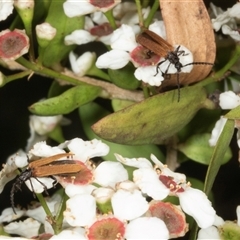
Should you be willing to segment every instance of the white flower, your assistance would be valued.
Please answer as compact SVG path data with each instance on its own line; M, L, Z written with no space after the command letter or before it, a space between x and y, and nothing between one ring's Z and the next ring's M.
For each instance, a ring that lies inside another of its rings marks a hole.
M38 235L39 228L41 224L37 221L31 218L27 218L26 220L17 222L13 222L5 226L4 227L4 231L5 231L10 234L15 234L29 238L33 237Z
M240 99L239 95L236 94L232 91L227 91L222 93L221 93L219 97L219 104L222 109L232 109L240 105Z
M67 221L69 225L74 226L85 226L89 225L95 220L96 216L96 201L94 197L88 194L79 194L74 196L67 200L66 205L66 209L63 214L66 221Z
M96 139L94 139L90 141L85 141L79 138L74 138L74 139L67 141L59 145L60 150L61 148L63 149L67 147L70 151L70 152L74 153L73 159L75 159L84 163L91 158L96 157L104 156L108 154L109 150L109 149L108 145L107 145L101 141Z
M77 57L72 50L69 55L69 59L71 66L72 71L77 75L81 77L82 76L84 76L91 67L95 59L96 58L95 53L87 52L83 53L81 56Z
M76 227L76 228L69 229L61 231L58 235L53 236L48 240L55 240L72 239L81 240L81 239L83 240L87 240L86 236L85 238L85 234L86 230L85 229L80 227Z
M120 69L127 65L130 60L137 69L135 70L134 74L137 79L147 83L152 86L160 86L164 78L163 74L168 73L170 74L178 72L174 64L170 63L168 59L158 57L157 59L144 59L142 51L145 51L145 56L147 51L143 48L140 48L136 41L135 33L133 27L123 24L118 29L114 31L111 40L111 50L104 54L99 57L96 62L96 67L101 68ZM191 52L183 46L176 45L175 49L178 53L179 61L183 66L181 69L181 72L190 72L193 67L192 65L184 66L186 65L193 62L193 56ZM166 35L164 27L162 21L156 21L148 27L156 33L164 36ZM158 63L162 63L158 66L157 65Z
M91 4L91 1L87 0L83 1L67 0L65 1L63 5L64 11L67 16L71 18L72 17L80 16L84 15L97 11L101 11L105 12L109 10L115 6L119 3L119 1L115 1L109 4L107 1L103 4L105 2L100 1L98 6L97 3L95 5Z
M37 25L36 26L36 34L38 38L47 40L51 41L55 36L57 32L57 29L51 26L49 23L45 22L44 23Z
M88 43L93 41L97 38L96 37L91 35L88 31L84 30L80 29L82 30L77 30L73 31L70 35L65 36L64 41L65 45L70 45L75 44L79 45Z
M126 169L120 163L116 162L109 161L105 161L98 165L94 172L94 182L104 187L112 187L114 188L117 183L124 181L128 179L128 174Z
M43 116L31 115L30 117L29 124L31 129L32 127L34 131L40 135L44 135L50 132L59 124L63 117L62 115L50 116Z
M148 203L145 198L139 190L135 190L131 192L121 189L120 189L115 193L113 194L111 202L112 204L114 214L118 219L123 220L132 220L143 215L147 211L149 207Z
M159 239L163 240L165 239L169 239L169 232L165 224L161 219L154 217L141 217L130 221L126 228L125 238L130 240L131 239Z
M12 13L13 9L14 0L0 0L0 21L4 20Z
M224 118L222 115L221 118L216 122L215 126L212 131L211 138L210 137L209 142L210 146L215 146L220 136L227 121L227 118Z
M240 36L239 32L237 35L237 25L236 20L238 20L240 15L240 3L238 2L231 8L229 8L224 12L220 14L218 14L216 18L212 20L213 27L215 31L219 31L222 27L222 32L225 34L230 35L234 40L238 41L240 40ZM216 6L212 5L211 5L213 9Z
M206 228L212 225L215 219L215 215L216 213L212 206L211 202L208 200L206 194L199 190L189 187L184 189L186 191L177 193L180 203L182 210L194 218L200 228Z

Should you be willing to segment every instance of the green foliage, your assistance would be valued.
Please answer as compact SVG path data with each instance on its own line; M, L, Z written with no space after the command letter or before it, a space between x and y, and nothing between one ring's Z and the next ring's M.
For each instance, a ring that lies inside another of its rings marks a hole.
M96 134L104 139L118 143L135 145L151 143L160 144L165 140L175 134L185 126L194 116L199 109L203 107L206 96L205 90L200 87L194 86L181 89L181 98L179 102L177 101L178 97L177 90L170 91L163 94L156 95L145 100L139 103L134 104L122 110L112 114L100 120L100 121L93 125L93 129Z
M110 151L108 155L103 157L105 160L109 160L114 161L116 160L114 154L114 153L118 153L124 157L131 158L145 157L145 158L149 159L151 154L153 154L157 156L160 160L164 162L166 160L165 159L159 148L157 146L150 144L143 145L137 146L124 145L115 143L102 139L95 134L91 128L92 125L102 117L103 117L110 113L105 109L99 105L93 102L91 102L79 108L79 113L85 134L87 135L89 139L91 139L95 138L100 139L110 147Z
M81 86L76 86L66 91L60 95L52 98L35 103L29 107L29 110L36 115L49 116L69 113L80 106L92 101L93 100L98 96L101 90L101 88L94 86L87 85L83 85Z
M133 75L135 69L132 64L129 64L123 68L115 70L110 69L109 68L108 73L112 82L119 87L126 89L133 90L139 87L141 83L141 82L134 77L134 73Z
M207 133L203 134L197 134L193 135L184 143L178 145L178 150L185 154L188 158L200 163L207 165L209 165L212 154L213 154L214 148L209 145L208 140L210 139L211 135ZM232 156L229 146L227 150L220 160L220 164L223 164L230 160Z
M84 25L84 18L83 16L70 18L66 16L63 10L63 4L66 0L59 0L57 1L51 1L51 4L48 11L48 15L46 19L45 18L45 22L49 23L53 27L57 29L57 33L53 40L52 40L46 48L47 49L39 49L39 51L43 51L40 54L42 58L42 62L44 66L50 67L59 62L68 55L68 53L76 47L75 45L65 46L64 41L65 36L71 33L75 30L80 29L82 29Z

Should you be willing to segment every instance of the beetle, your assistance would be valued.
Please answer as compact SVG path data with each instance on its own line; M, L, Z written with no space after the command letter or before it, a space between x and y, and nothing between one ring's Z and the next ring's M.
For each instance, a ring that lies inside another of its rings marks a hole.
M26 181L30 180L31 187L34 194L34 189L32 184L31 179L32 178L36 179L43 187L45 192L47 192L47 187L37 178L40 177L50 177L54 179L55 180L53 184L53 186L55 186L57 182L54 176L55 175L61 176L75 174L80 172L82 168L82 166L78 164L73 160L59 160L60 158L73 156L75 154L69 153L62 153L48 157L39 159L35 161L30 162L27 168L23 171L20 174L16 179L16 180L12 186L10 194L10 199L12 208L14 213L16 214L16 212L14 206L14 193L21 189L22 184Z
M178 103L180 99L180 91L179 72L180 74L182 68L191 65L214 65L213 63L205 62L196 62L188 63L184 65L180 62L180 55L185 56L187 55L184 50L180 50L180 44L175 50L173 46L161 37L155 33L147 29L145 29L136 37L136 41L151 52L155 53L157 55L165 58L164 60L159 62L156 66L156 75L159 73L160 65L167 61L167 60L170 62L166 70L163 74L163 76L166 75L171 64L173 64L177 71L177 76L178 98Z

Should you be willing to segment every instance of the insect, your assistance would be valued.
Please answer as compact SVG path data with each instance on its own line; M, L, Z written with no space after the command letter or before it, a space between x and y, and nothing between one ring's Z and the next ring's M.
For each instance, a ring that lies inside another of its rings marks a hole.
M82 166L78 164L73 160L62 160L56 161L59 159L65 157L73 156L73 154L71 153L62 153L56 155L30 162L27 169L21 172L21 173L17 178L11 189L10 196L11 205L14 213L16 214L16 212L14 208L14 193L21 189L22 184L26 181L30 180L31 187L34 194L34 190L33 185L31 181L31 178L35 178L43 187L45 192L47 191L47 187L36 177L48 177L48 176L54 179L55 181L52 186L56 185L56 180L53 175L66 175L75 174L81 171Z
M157 55L165 58L164 60L159 62L156 67L156 76L159 72L160 66L162 64L168 60L170 62L166 69L164 73L162 72L163 76L167 74L170 66L172 64L174 65L177 71L177 77L178 97L178 103L180 99L180 91L179 72L180 74L182 68L191 65L213 65L213 63L203 62L194 62L188 63L184 65L180 62L180 56L184 56L188 55L184 50L180 50L180 44L175 50L174 47L165 40L155 33L149 30L145 29L142 33L137 36L136 41L140 44L146 48L151 52L155 53Z

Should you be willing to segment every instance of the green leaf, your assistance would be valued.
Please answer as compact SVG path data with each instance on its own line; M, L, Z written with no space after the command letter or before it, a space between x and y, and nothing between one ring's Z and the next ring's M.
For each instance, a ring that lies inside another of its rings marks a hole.
M144 157L148 159L150 158L151 153L155 155L160 161L165 162L165 158L158 147L154 145L147 145L135 146L123 145L110 142L100 138L92 131L91 126L91 125L102 117L103 117L110 113L105 109L99 105L94 102L89 103L79 108L79 113L83 127L85 133L89 139L93 139L96 138L101 140L105 143L110 147L110 151L108 155L104 157L103 158L103 159L112 161L116 161L114 154L114 153L118 153L124 157L131 158Z
M209 140L211 136L208 132L204 134L196 134L191 137L184 143L178 145L178 150L179 150L183 153L189 158L199 163L206 164L204 165L209 165L212 154L213 154L214 148L209 146L208 140ZM224 164L229 161L232 156L229 146L227 150L220 160L220 164Z
M115 70L109 69L108 72L110 78L113 83L119 87L125 89L134 90L140 86L141 82L134 77L134 73L133 75L135 69L132 64L129 64L123 68Z
M225 115L223 116L226 118L235 120L240 119L240 106L239 106L235 108L230 111Z
M123 109L135 103L135 102L128 100L116 99L112 99L112 107L114 111L115 112L119 110Z
M98 96L101 90L101 88L95 86L87 85L82 85L80 86L76 86L66 91L62 94L56 97L50 98L48 99L34 104L29 107L29 110L36 115L49 116L69 113L80 106L92 101L93 100Z
M227 120L227 121L214 149L210 162L206 176L204 190L207 195L208 195L212 187L217 174L222 162L222 156L224 155L228 148L234 132L234 121L232 120Z
M204 102L206 98L206 93L204 89L197 86L187 87L181 89L181 98L178 103L178 94L177 90L171 91L151 97L139 103L134 104L120 111L114 113L102 119L92 126L95 133L102 138L114 142L119 143L136 145L153 143L158 144L162 143L163 141L177 133L180 130L192 119L198 110L204 106Z
M75 48L75 45L66 46L64 43L64 38L75 30L80 29L82 29L84 25L84 16L70 18L66 16L63 10L63 4L66 0L60 0L56 1L51 1L51 6L50 4L48 15L45 21L55 28L57 29L57 33L53 40L50 42L46 49L39 49L45 53L41 53L42 57L42 62L44 66L49 67L54 65L52 64L58 63L64 58L68 55L69 52Z
M73 86L67 85L60 85L58 81L53 81L48 91L48 98L49 98L57 96L61 94Z

